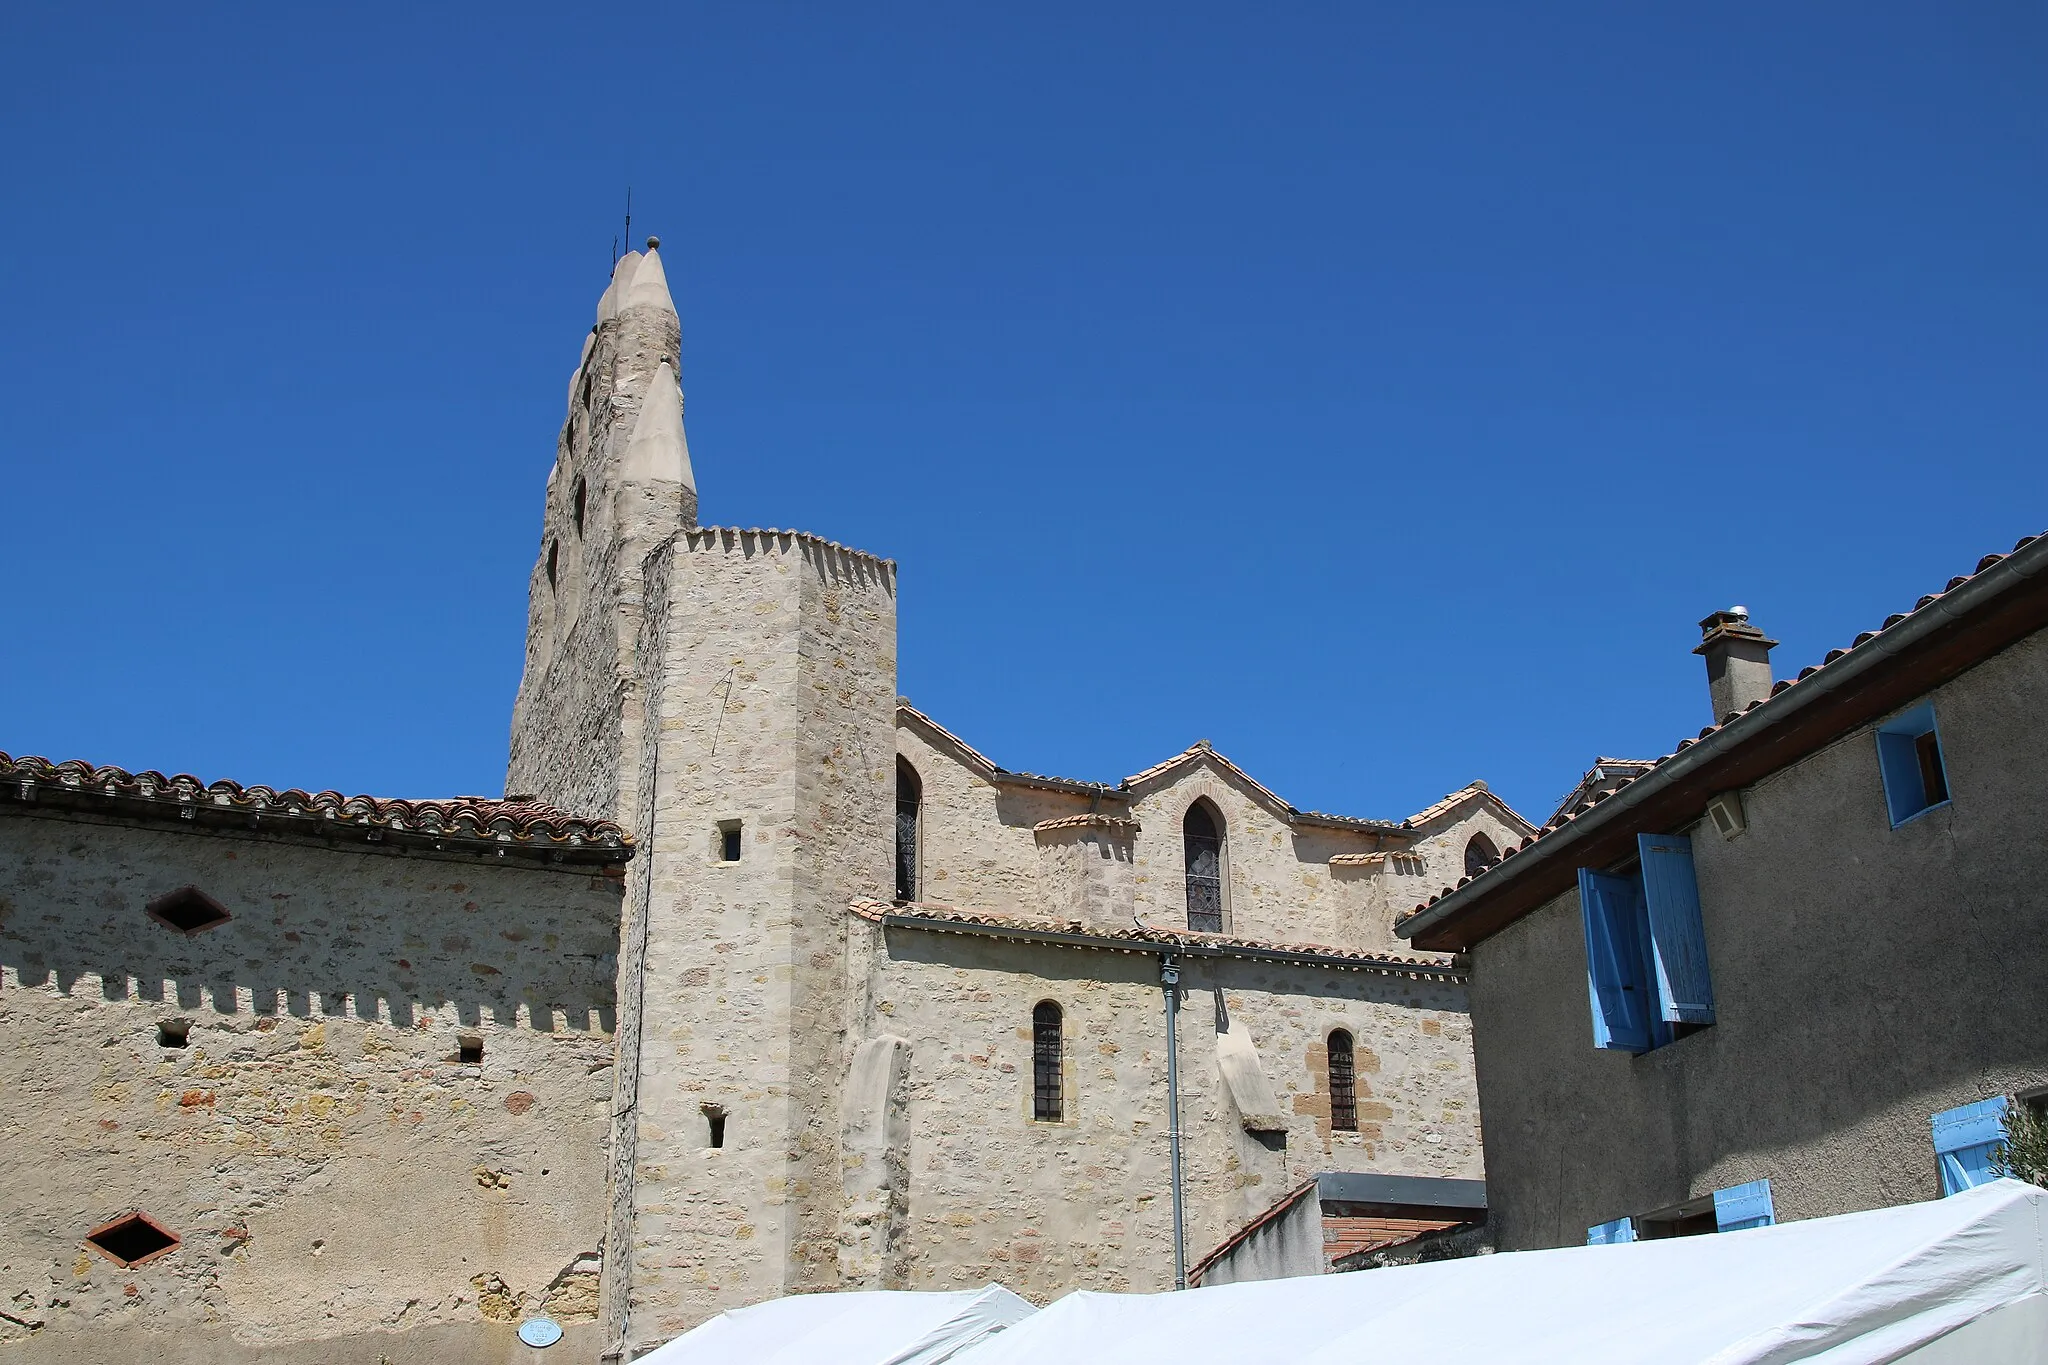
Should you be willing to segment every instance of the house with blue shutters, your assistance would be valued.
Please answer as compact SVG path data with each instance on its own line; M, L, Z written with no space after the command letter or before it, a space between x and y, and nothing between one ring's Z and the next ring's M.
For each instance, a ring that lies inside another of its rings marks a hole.
M1502 1250L1712 1233L1941 1197L1987 1180L2011 1105L2042 1105L2048 1081L2048 538L2028 538L1786 681L1772 678L1771 640L1736 607L1701 622L1713 723L1656 761L1604 760L1542 830L1398 920L1395 931L1419 948L1467 953L1491 1226Z

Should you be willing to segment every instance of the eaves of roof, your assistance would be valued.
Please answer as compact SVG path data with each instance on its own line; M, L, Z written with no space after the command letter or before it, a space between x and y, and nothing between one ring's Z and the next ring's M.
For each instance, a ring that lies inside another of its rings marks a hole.
M1080 921L963 910L922 902L887 904L869 899L850 903L849 913L885 927L981 936L1075 948L1185 958L1233 958L1346 971L1362 971L1402 977L1463 982L1467 974L1463 962L1388 954L1358 952L1321 945L1278 943L1220 934L1176 931L1144 926L1112 930L1090 928Z
M1675 829L1697 822L1713 795L1751 785L1864 725L1883 717L2048 625L2048 537L2029 536L2008 555L1987 555L1972 574L1953 578L1942 592L1929 595L1792 679L1777 683L1769 697L1686 740L1643 772L1559 818L1480 873L1446 889L1396 922L1395 931L1424 950L1463 952L1574 885L1579 866L1607 866L1628 856L1638 832Z
M135 772L73 760L57 763L35 756L13 757L0 751L0 804L84 813L197 828L313 840L322 843L358 842L424 852L455 852L584 865L625 863L634 851L631 838L613 821L578 817L540 802L477 797L442 800L409 800L252 786L149 771Z

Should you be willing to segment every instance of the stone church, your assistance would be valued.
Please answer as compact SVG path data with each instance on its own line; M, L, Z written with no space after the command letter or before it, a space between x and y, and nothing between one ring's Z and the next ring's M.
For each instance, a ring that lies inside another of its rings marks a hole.
M498 1361L538 1357L513 1331L543 1317L564 1331L547 1356L628 1359L723 1309L801 1290L1005 1284L1041 1303L1073 1288L1155 1291L1322 1175L1477 1179L1482 1162L1462 959L1406 950L1392 918L1534 830L1478 781L1402 820L1300 811L1203 741L1116 782L1005 769L897 694L896 563L798 531L702 525L678 382L680 329L656 242L619 260L571 378L547 493L504 796L412 801L287 790L0 754L0 1034L10 1103L0 1124L0 1360Z

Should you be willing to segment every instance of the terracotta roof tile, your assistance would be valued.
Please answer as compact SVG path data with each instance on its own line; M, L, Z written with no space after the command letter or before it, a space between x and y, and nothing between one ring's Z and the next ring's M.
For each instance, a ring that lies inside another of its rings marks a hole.
M537 801L482 797L413 800L274 788L222 780L209 783L187 774L168 776L152 770L138 772L76 760L57 762L34 756L14 757L0 751L0 799L33 804L68 804L145 818L200 819L209 824L228 823L278 832L354 830L373 840L411 843L484 845L545 854L576 855L576 861L624 861L632 852L632 839L613 821L578 817Z
M1091 939L1107 949L1127 945L1132 948L1185 947L1214 950L1228 956L1233 950L1254 954L1284 954L1325 960L1332 966L1396 972L1419 969L1432 976L1463 968L1447 955L1412 956L1364 952L1317 944L1294 943L1142 925L1106 929L1077 919L964 909L930 902L885 903L864 898L848 905L852 914L879 924L887 917L907 918L942 932L947 925L996 933L1055 934Z
M1750 703L1745 709L1701 730L1697 737L1679 741L1672 753L1646 762L1641 772L1625 780L1610 792L1603 792L1548 821L1533 839L1522 844L1517 852L1564 828L1595 805L1731 723L1789 691L1860 649L1880 639L1883 634L1939 602L1942 598L2003 561L2008 554L1993 553L1982 557L1972 574L1951 578L1942 592L1920 597L1911 611L1889 615L1881 629L1858 634L1849 647L1829 650L1820 665L1803 668L1793 680L1776 682L1768 699ZM1458 887L1447 887L1396 919L1396 929L1454 892ZM2038 534L2022 537L2009 553L2016 553L2040 539ZM1479 875L1484 876L1511 861L1506 857ZM1459 887L1472 878L1460 879Z

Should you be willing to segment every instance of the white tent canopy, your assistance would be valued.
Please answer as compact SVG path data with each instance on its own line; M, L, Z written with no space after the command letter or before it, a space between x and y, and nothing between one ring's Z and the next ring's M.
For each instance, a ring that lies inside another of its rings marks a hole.
M1783 1362L1866 1365L1905 1359L1913 1365L2040 1365L2048 1360L2048 1192L2005 1179L1939 1201L1707 1236L1490 1256L1361 1272L1235 1284L1155 1296L1076 1292L953 1360L952 1365L1066 1365L1099 1360L1128 1365L1350 1365L1363 1361L1427 1361L1434 1365L1508 1365L1512 1363L1778 1365Z
M1032 1304L997 1284L979 1290L954 1292L877 1291L799 1295L726 1312L639 1359L641 1365L918 1365L935 1365L958 1358L956 1354L1032 1314Z

